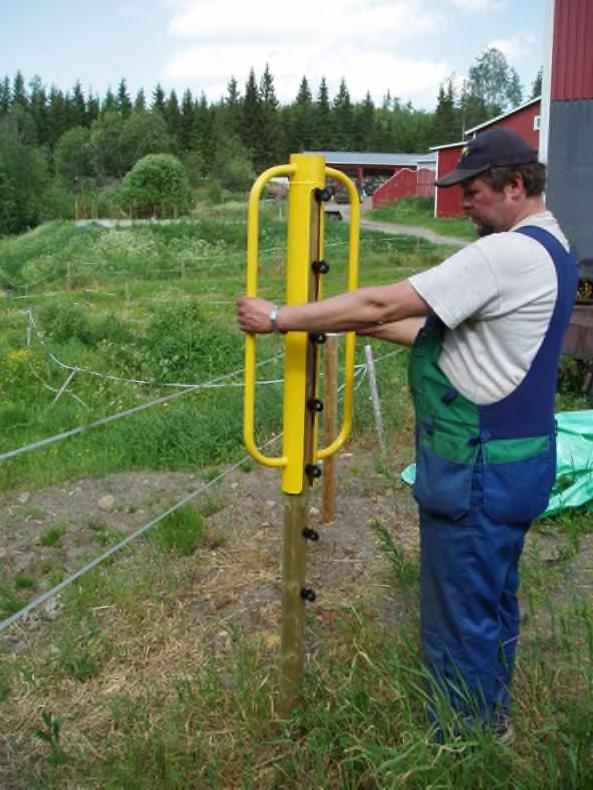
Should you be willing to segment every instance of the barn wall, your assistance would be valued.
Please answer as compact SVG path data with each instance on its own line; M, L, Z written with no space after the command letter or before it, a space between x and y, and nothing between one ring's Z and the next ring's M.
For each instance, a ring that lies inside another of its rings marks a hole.
M513 131L522 136L531 147L537 150L539 145L539 131L534 128L534 121L536 116L539 115L540 107L539 103L522 111L518 112L507 118L503 118L491 127L503 128Z
M405 198L417 196L430 197L434 196L434 171L424 168L416 169L402 168L384 184L375 191L372 197L372 206L374 210L387 203L393 203Z
M570 99L593 99L593 13L591 7L591 0L556 0L554 14L554 27L552 56L551 101Z
M435 216L440 217L462 216L462 212L460 207L462 192L458 185L446 188L436 188L435 211ZM453 170L460 156L463 145L438 150L438 155L437 178L442 176Z

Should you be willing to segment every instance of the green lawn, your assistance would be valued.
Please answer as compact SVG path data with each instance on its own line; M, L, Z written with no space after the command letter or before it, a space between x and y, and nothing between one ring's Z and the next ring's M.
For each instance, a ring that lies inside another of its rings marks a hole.
M435 219L434 214L434 199L428 198L415 197L401 200L396 203L386 205L365 215L370 219L374 220L428 228L441 235L464 239L471 241L477 238L473 224L467 218L453 218Z

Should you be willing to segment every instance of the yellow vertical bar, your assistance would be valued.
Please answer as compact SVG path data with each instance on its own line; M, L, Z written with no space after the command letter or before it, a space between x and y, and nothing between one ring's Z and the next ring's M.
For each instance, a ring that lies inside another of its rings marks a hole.
M325 185L325 164L323 156L317 155L293 154L289 163L296 168L290 182L289 194L287 251L286 303L290 305L306 303L310 300L312 250L311 233L313 208L318 209L312 197L314 190ZM305 460L304 431L306 412L308 334L304 332L288 332L285 343L284 407L283 421L284 435L284 456L287 460L282 479L282 488L285 493L299 494L304 485L304 470Z

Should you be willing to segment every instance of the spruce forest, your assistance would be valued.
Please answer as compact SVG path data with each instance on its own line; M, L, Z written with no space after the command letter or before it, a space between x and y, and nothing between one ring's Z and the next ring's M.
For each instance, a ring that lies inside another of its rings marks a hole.
M123 179L140 159L151 154L166 154L180 160L191 188L207 181L215 190L246 190L262 169L286 161L290 153L308 150L426 152L430 146L461 140L464 130L521 103L526 98L518 76L500 51L491 48L478 57L461 86L455 88L453 77L440 88L434 112L421 109L388 94L377 107L368 92L363 101L353 102L344 78L332 97L325 79L314 87L304 75L293 103L281 105L276 96L273 76L268 66L259 78L252 69L243 89L233 76L229 81L226 96L214 103L187 90L180 96L172 89L167 95L159 84L148 94L142 89L131 97L125 78L102 97L85 91L78 80L66 92L53 85L48 88L38 74L27 82L21 71L0 80L0 236L20 233L49 219L79 216L125 216L121 187ZM541 77L538 73L531 88L530 96L539 95Z

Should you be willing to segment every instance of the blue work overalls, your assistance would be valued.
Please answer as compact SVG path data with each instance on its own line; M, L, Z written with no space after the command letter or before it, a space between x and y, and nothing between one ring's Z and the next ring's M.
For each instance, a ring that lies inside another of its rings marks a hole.
M489 723L509 712L511 676L519 630L518 565L526 532L532 520L545 509L555 477L556 462L554 404L559 356L577 291L577 261L549 232L531 225L516 230L541 242L554 261L558 284L556 302L546 335L524 379L512 393L495 403L484 406L475 405L455 389L437 365L445 325L431 317L413 345L410 366L410 383L416 411L416 480L413 493L419 505L421 548L420 593L421 635L423 658L432 682L432 719L440 721L439 708L443 700L466 723Z

